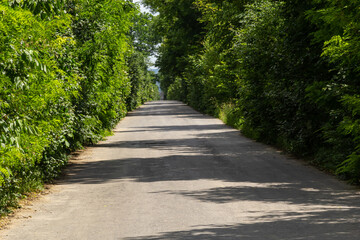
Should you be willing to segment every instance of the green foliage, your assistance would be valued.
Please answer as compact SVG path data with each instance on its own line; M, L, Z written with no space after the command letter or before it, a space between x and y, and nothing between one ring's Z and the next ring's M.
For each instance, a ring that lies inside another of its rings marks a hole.
M56 56L60 55L65 44L71 44L71 38L67 36L67 29L71 23L69 15L62 13L61 17L50 14L43 20L27 10L29 6L21 5L21 7L1 4L0 26L1 40L0 69L2 73L0 84L0 117L0 168L7 169L9 174L3 175L1 190L5 197L1 201L1 210L8 205L12 205L20 194L31 189L37 188L44 179L39 166L42 160L43 153L55 143L61 146L65 133L73 131L69 127L72 118L71 99L76 96L78 87L76 82L71 79L72 75L64 73L57 63Z
M131 85L131 90L129 95L127 99L127 106L128 110L132 110L145 102L152 100L156 100L159 99L159 90L156 84L156 78L154 73L148 70L148 66L146 62L146 50L145 55L139 51L135 51L127 58L127 63Z
M326 112L330 112L329 117L324 124L323 130L325 139L329 145L329 148L333 149L332 154L339 157L335 163L337 163L337 173L355 183L359 183L360 179L359 154L359 96L360 92L359 87L359 75L360 69L357 63L360 59L360 46L359 42L360 38L359 32L360 28L358 21L353 21L360 17L358 10L360 6L359 1L322 1L321 7L308 12L309 18L319 26L319 30L314 33L316 40L323 43L323 49L322 58L328 62L332 76L330 80L324 83L321 92L326 93L321 96L312 96L313 101L318 102L322 102ZM315 91L310 91L311 94Z
M174 83L171 84L168 89L168 99L177 100L182 100L184 95L184 86L183 88L184 83L183 79L179 78L176 78L174 82Z
M344 108L348 114L343 114L342 120L339 124L337 128L337 132L346 137L351 139L352 153L348 155L347 159L340 164L337 170L337 174L345 174L349 178L351 178L354 182L359 183L360 175L360 95L345 95L342 99L342 104Z
M162 74L162 87L168 98L182 100L197 109L220 117L225 122L240 129L247 135L258 140L279 146L290 152L313 159L313 163L346 179L359 183L359 135L359 84L360 38L359 9L360 5L358 1L323 0L303 1L247 0L237 1L199 0L187 2L188 10L183 12L184 1L168 1L146 0L145 2L159 12L159 28L163 38L158 65ZM191 19L196 19L197 23L192 23L195 27L189 28L185 23ZM180 40L187 44L187 48L180 44ZM179 6L176 10L175 3Z
M167 1L157 0L143 0L144 3L154 10L160 13L156 20L154 27L156 34L161 35L163 41L158 50L159 56L156 65L160 68L159 70L161 74L161 85L165 93L165 97L167 97L167 90L176 78L184 78L184 71L188 66L188 57L199 51L201 48L201 43L203 39L203 24L198 21L198 17L202 16L194 4L195 1L183 0L171 0ZM184 94L187 94L187 90L184 88Z
M44 181L50 181L56 177L67 163L67 156L69 152L85 144L94 143L108 133L127 112L127 101L135 96L143 102L157 98L157 88L150 73L146 72L145 77L140 82L139 88L134 90L130 96L131 86L136 84L129 73L127 60L131 54L133 48L129 33L134 18L138 13L135 6L127 1L61 1L53 1L34 0L30 1L0 1L0 8L0 100L0 214L5 213L8 206L16 206L16 201L23 193L40 188ZM142 62L142 67L147 71L146 63Z
M148 56L155 53L157 46L160 41L160 35L156 31L157 17L152 15L148 13L140 13L133 16L132 20L133 24L130 30L131 43L136 51Z
M226 103L219 107L218 106L219 113L217 114L218 116L224 123L228 125L236 128L239 129L243 128L244 119L243 118L241 113L241 109L237 106L239 104L231 103Z

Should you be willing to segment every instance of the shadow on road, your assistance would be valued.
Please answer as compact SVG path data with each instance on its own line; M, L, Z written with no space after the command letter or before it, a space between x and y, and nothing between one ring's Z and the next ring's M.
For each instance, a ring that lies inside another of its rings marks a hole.
M189 107L187 105L180 102L174 101L162 101L164 102L158 101L160 102L150 102L145 104L146 108L140 108L135 110L135 111L128 113L128 117L145 116L173 116L178 118L201 119L211 119L213 118L205 114L200 113Z
M166 132L193 131L194 137L182 139L173 139L129 141L122 141L99 144L94 148L121 148L130 150L147 149L162 151L176 150L177 154L160 157L106 159L99 161L73 165L70 169L66 184L99 184L111 181L125 181L144 182L214 180L230 183L231 186L192 191L169 190L151 193L176 195L205 203L222 204L244 201L273 204L278 203L286 203L291 207L287 210L270 212L266 215L257 214L257 210L252 209L247 212L255 217L245 224L195 226L190 230L159 233L159 235L128 238L126 240L159 239L180 239L184 240L207 239L265 239L290 240L306 239L337 240L356 239L360 234L360 205L359 196L350 186L346 190L343 183L338 183L330 177L298 162L288 159L278 154L274 150L270 151L265 146L242 137L235 131L231 131L224 125L211 124L209 125L159 126L139 127L133 132L149 131ZM152 109L141 109L128 116L147 115L170 115L203 117L189 108L174 111L172 106L179 106L180 103L175 102L170 104L148 104ZM290 208L295 204L300 211L294 211ZM331 188L324 179L332 181Z
M141 127L136 127L136 130L120 131L114 131L117 133L139 132L143 132L154 131L158 132L187 131L191 130L200 131L216 130L220 130L226 128L226 126L218 124L214 124L210 125L188 125L180 126L182 125L165 126L161 126ZM238 131L237 134L239 135Z
M270 239L283 240L297 240L301 239L308 240L340 240L357 239L353 231L355 224L341 220L342 214L347 215L350 210L346 210L346 213L335 209L334 211L328 212L315 213L308 216L300 217L295 217L290 214L283 216L284 220L278 220L276 216L273 220L271 215L264 221L260 222L259 219L256 223L229 225L196 226L201 229L196 229L188 231L178 231L162 233L154 236L149 236L125 238L127 240L197 240L201 239L216 240L222 239L231 240L237 239L246 240L266 240ZM335 215L339 215L339 220L335 221L327 217L328 214ZM358 214L353 217L359 217Z
M354 239L354 228L359 227L360 211L360 204L358 196L342 188L342 184L337 189L329 188L321 182L323 175L311 170L307 175L303 176L301 171L288 171L284 165L278 161L277 156L270 156L261 144L256 144L249 148L246 140L237 142L238 149L224 153L218 153L211 151L212 147L208 145L207 138L221 140L226 149L228 137L232 139L234 132L225 132L220 134L201 135L201 138L193 138L177 140L171 139L159 141L155 140L107 143L97 146L105 148L123 148L132 149L151 148L161 150L182 149L184 155L174 155L158 158L141 158L106 160L76 165L72 168L72 176L68 179L68 183L97 184L110 181L129 180L138 182L181 181L189 181L205 179L232 182L237 186L213 188L196 191L174 191L151 192L155 194L165 194L178 195L199 201L220 204L241 201L247 201L273 203L286 203L292 205L315 206L319 206L308 211L300 212L287 211L275 212L266 216L254 217L253 223L224 226L205 226L199 230L195 225L193 230L185 231L166 232L159 235L133 238L127 240L156 239L260 239L265 235L277 237L266 239L278 239L282 240L297 239ZM263 175L258 173L263 172L263 168L267 168L270 173ZM286 229L286 232L276 232L276 229ZM304 168L309 167L298 165Z

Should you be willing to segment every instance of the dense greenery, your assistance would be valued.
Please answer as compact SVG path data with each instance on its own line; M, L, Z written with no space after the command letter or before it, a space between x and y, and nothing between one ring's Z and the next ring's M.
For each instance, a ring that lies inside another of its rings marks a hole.
M282 1L274 0L143 0L146 4L159 14L155 27L162 36L162 43L157 64L160 68L161 84L167 98L181 100L200 110L220 117L228 124L238 127L247 135L255 139L279 146L286 150L308 158L317 165L355 183L360 183L360 87L359 80L360 42L360 1L320 0L305 1L295 0Z
M143 22L151 22L150 16L143 16L132 2L121 0L33 0L15 1L0 0L0 7L0 93L0 214L6 211L7 207L16 204L16 200L24 193L41 187L42 183L55 178L66 163L69 152L87 144L94 143L110 132L115 125L126 112L149 100L158 98L158 90L153 76L149 71L146 59L150 55L151 42L157 39L149 37L150 27L142 27L141 32L135 29L139 19L143 18L142 26L148 26ZM148 49L140 49L133 40L135 35L139 38L150 39Z

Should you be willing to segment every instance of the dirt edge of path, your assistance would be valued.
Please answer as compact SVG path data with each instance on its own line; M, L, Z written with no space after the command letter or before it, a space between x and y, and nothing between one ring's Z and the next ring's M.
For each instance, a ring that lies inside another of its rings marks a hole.
M85 159L85 158L91 150L89 149L92 147L84 147L84 148L76 151L70 154L67 166L62 170L62 172L57 179L55 179L53 183L48 183L44 184L43 188L39 190L33 192L25 193L22 199L18 200L18 206L10 208L10 213L0 217L0 231L8 229L15 221L24 219L31 218L30 214L36 211L30 208L35 204L45 200L44 199L46 196L54 192L55 187L60 183L64 181L68 176L69 170L73 165L78 163Z

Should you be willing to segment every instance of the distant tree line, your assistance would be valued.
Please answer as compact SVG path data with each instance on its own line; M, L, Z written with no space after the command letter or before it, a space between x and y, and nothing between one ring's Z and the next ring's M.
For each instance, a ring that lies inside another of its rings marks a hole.
M240 129L245 134L255 139L278 146L299 156L309 158L312 163L355 183L359 183L360 177L360 10L360 2L356 0L314 0L310 1L294 0L280 1L274 0L143 0L147 5L159 13L154 22L156 31L163 36L157 64L160 69L161 85L168 99L175 99L183 101L199 110L219 117L227 123Z

